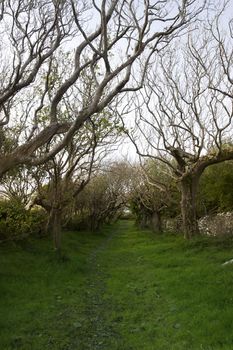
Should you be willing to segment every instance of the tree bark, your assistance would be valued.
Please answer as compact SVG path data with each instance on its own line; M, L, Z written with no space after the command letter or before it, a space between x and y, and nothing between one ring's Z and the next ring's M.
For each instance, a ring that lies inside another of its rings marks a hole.
M61 238L62 228L61 219L62 213L60 209L58 208L53 208L53 210L51 218L51 224L52 234L54 245L55 250L59 253L61 249Z
M150 218L148 212L145 208L142 207L140 212L139 227L142 229L149 228L150 226Z
M150 221L150 225L153 232L159 233L163 232L162 231L161 217L159 211L154 211L151 215Z
M182 215L183 227L184 236L187 240L199 234L199 231L196 210L196 197L198 186L200 175L195 174L197 175L189 175L181 179L181 211Z

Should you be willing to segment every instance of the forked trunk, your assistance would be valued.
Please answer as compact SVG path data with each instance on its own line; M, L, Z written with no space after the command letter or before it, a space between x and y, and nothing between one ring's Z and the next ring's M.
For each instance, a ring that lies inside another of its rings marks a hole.
M186 239L190 239L194 236L199 234L199 230L198 225L196 209L196 197L199 179L201 177L196 175L197 176L188 176L182 179L181 182L181 209L183 225L184 236Z

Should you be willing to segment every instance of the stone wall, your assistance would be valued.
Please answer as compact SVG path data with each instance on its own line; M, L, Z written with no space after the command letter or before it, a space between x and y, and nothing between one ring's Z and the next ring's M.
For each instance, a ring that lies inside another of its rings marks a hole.
M228 212L224 213L219 213L215 215L209 215L204 217L199 220L199 229L201 234L217 236L218 235L233 235L233 212Z
M209 215L201 218L198 223L200 232L201 234L214 236L221 235L233 235L233 212L228 212L224 213L221 213L213 215ZM181 217L176 217L178 218L167 219L163 220L162 224L164 232L179 233L183 232L182 231L182 221Z
M175 218L170 218L162 219L162 227L164 232L177 233L181 233L182 231L182 221L181 216L179 216Z

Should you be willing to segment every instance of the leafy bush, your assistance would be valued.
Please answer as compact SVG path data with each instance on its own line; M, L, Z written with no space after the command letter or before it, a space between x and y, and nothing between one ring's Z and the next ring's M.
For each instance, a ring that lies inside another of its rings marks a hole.
M233 161L226 161L226 162L213 165L206 169L201 178L199 190L198 203L198 207L199 217L210 213L233 211L233 185L232 187L233 179Z
M74 215L66 222L66 224L64 228L71 231L77 231L89 229L90 223L90 217L89 213L78 213Z
M30 230L29 231L30 234L39 236L40 237L46 234L46 227L48 219L47 214L45 210L41 208L40 209L36 208L27 213L27 218Z
M0 240L15 239L22 238L31 234L41 235L45 232L46 216L45 211L39 210L27 211L23 205L23 204L18 201L10 200L0 200Z

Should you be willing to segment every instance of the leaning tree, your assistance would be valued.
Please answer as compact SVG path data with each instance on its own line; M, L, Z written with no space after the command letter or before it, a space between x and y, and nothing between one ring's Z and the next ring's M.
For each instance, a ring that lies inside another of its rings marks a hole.
M159 55L155 65L147 74L147 83L143 92L136 99L136 134L140 134L141 141L136 140L134 135L128 131L139 155L159 160L168 166L172 175L176 180L181 190L181 210L183 221L184 236L188 239L199 232L196 211L196 197L200 178L205 169L210 165L233 159L233 136L232 69L232 33L230 29L227 35L221 33L218 15L211 23L209 29L201 35L189 35L186 44L180 45L180 49L170 47L163 56ZM228 27L231 29L231 22Z
M195 0L166 1L132 0L97 1L91 0L69 1L39 0L2 0L0 4L0 55L1 59L0 68L1 75L0 88L0 140L1 144L0 163L0 176L19 164L36 165L42 164L51 159L69 143L75 134L92 115L94 117L111 103L114 109L117 97L124 92L137 90L142 86L146 71L152 57L165 46L202 11L206 3ZM92 77L94 87L86 103L82 104L83 98L78 97L85 95L85 87L81 79L83 75ZM47 151L45 145L52 140L54 146ZM60 55L65 51L67 59ZM50 87L54 82L52 95ZM68 117L64 120L64 111ZM55 137L58 133L61 137Z
M47 229L51 230L54 242L55 249L59 251L61 247L61 231L63 223L71 218L74 213L74 208L77 198L89 182L99 169L104 158L108 154L115 148L119 135L115 127L115 118L109 119L113 122L107 124L104 116L100 115L94 121L90 118L83 128L76 133L69 144L51 160L38 167L34 167L34 179L37 183L36 194L31 202L31 206L35 205L39 205L47 211L48 215L48 224ZM42 171L44 176L41 177Z

